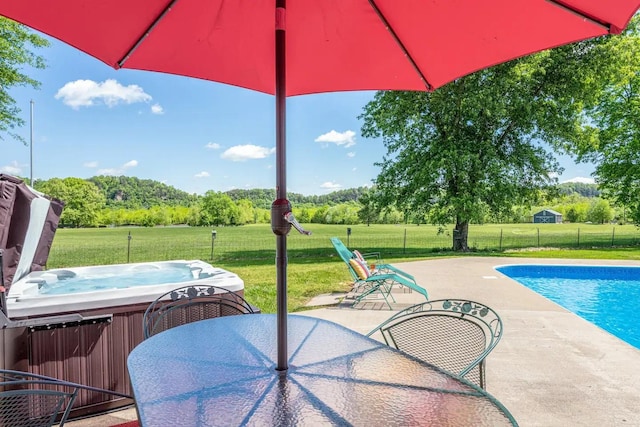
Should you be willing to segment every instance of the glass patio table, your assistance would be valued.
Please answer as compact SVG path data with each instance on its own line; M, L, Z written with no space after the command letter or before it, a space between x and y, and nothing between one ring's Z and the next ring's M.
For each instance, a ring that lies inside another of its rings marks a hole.
M267 313L224 317L196 322L170 329L145 340L129 354L128 365L140 422L143 427L241 425L291 426L296 425L413 426L424 425L471 426L518 425L506 408L485 391L467 382L378 342L332 322L303 316L290 315L288 326L289 369L284 373L276 371L276 317Z

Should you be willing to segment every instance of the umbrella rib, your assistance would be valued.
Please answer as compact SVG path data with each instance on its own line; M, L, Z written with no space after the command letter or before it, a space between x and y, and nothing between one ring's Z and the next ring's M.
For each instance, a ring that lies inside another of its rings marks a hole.
M414 59L410 54L407 49L398 36L376 4L374 0L369 0L369 3L385 26L385 27L390 34L403 52L406 57L409 61L423 83L426 87L428 91L432 91L433 87L428 81L426 77L417 64Z
M612 33L612 24L604 21L592 15L590 15L572 6L567 4L561 0L545 0L548 2L556 6L576 15L593 23L605 29L608 33Z
M137 39L133 45L117 63L118 68L122 68L124 64L129 58L137 49L148 35L149 35L160 22L173 7L178 0L172 0L161 12L151 24L144 32L142 36Z

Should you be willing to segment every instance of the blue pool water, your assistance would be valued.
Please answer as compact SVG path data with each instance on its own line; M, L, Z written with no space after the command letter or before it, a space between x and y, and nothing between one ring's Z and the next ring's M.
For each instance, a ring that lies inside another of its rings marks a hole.
M514 265L495 268L500 272L576 314L640 349L640 267L606 266L527 265Z

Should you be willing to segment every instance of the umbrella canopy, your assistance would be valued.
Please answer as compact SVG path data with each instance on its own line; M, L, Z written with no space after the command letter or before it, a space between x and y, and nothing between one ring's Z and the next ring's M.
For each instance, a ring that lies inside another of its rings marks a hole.
M290 207L286 197L286 178L285 97L320 92L356 90L433 90L457 78L478 70L537 51L601 35L620 33L640 5L640 0L483 0L288 0L136 0L3 0L0 4L0 14L20 22L67 43L116 68L128 68L184 75L228 84L276 95L276 199L272 209L272 227L277 237L278 370L286 370L286 238Z
M621 31L640 4L637 0L531 0L527 1L499 0L470 1L458 0L288 0L285 13L276 13L276 0L111 0L107 1L77 0L3 0L0 9L1 14L63 41L116 68L128 68L177 74L229 84L272 94L276 91L275 66L276 62L274 33L277 21L286 31L286 96L333 91L390 89L395 90L415 90L434 89L471 72L536 51L587 38Z

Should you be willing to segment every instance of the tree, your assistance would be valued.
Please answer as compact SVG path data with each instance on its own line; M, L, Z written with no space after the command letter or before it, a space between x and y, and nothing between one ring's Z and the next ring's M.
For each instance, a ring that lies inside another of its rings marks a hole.
M326 216L326 223L333 224L354 224L358 223L358 204L354 202L348 203L342 203L335 206L330 207L327 211Z
M640 38L639 17L632 20L625 32L625 37L617 37L611 43L611 50L618 56L618 71L607 91L603 94L601 102L591 111L594 123L594 138L590 143L576 147L581 159L589 160L597 164L595 174L603 196L613 200L615 204L626 208L625 216L636 224L640 224L640 120L640 75L638 71L640 66Z
M62 200L65 204L60 220L61 225L77 227L85 227L96 226L100 217L101 210L105 205L105 198L98 188L92 183L79 178L54 178L47 181L37 183L36 189L52 197Z
M237 225L241 225L255 223L255 211L253 205L251 201L247 199L239 199L236 203L238 210L238 214L239 214L238 218Z
M237 216L237 207L230 197L226 194L219 192L211 191L207 191L202 199L202 211L206 218L206 225L227 225L234 224Z
M322 223L320 224L326 223L326 216L330 206L324 205L320 207L312 214L311 221L313 223Z
M381 137L388 152L377 165L382 169L376 181L382 205L397 205L401 211L416 210L426 212L431 221L440 225L455 223L453 250L467 250L468 227L470 222L481 221L488 212L498 218L510 213L513 205L531 205L541 197L540 189L550 188L556 181L553 174L559 172L559 165L547 147L552 146L561 151L580 144L587 144L593 137L593 130L584 112L597 103L616 64L603 38L558 48L496 66L459 79L433 92L378 92L360 117L364 119L362 134L366 137Z
M45 69L45 61L41 56L37 55L31 50L45 47L49 45L47 40L29 30L25 26L0 16L0 140L5 132L13 138L25 142L24 138L16 134L12 130L24 124L24 120L17 116L21 111L16 105L16 101L8 94L8 89L17 86L30 86L34 88L39 88L39 82L24 73L24 67L28 66L39 69Z
M591 204L588 211L586 216L587 220L594 223L598 223L602 224L610 222L613 218L613 210L610 205L608 201L603 199L595 199Z
M376 204L377 196L374 189L370 189L361 194L357 201L362 205L358 213L358 218L369 226L372 222L375 223L380 214L380 207Z

